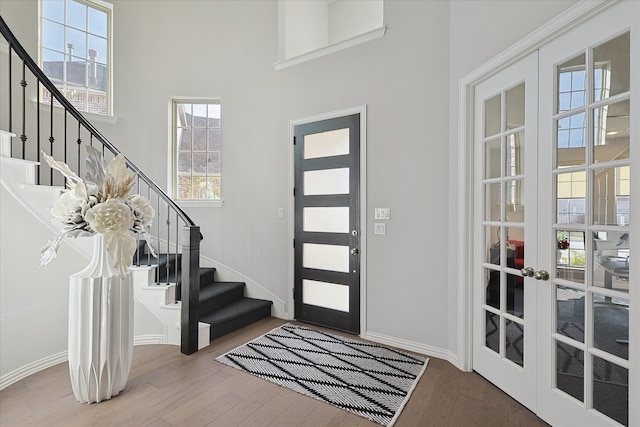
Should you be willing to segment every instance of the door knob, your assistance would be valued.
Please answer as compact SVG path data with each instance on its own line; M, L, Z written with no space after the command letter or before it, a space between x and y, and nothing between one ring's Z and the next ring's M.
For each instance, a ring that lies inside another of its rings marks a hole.
M549 274L548 272L544 270L536 271L534 276L536 280L540 280L547 281L549 278Z
M351 250L351 254L354 255L360 254L359 253L359 249L357 248L352 248Z
M535 271L533 268L529 267L524 267L526 268L521 269L521 273L523 277L533 277L535 273Z

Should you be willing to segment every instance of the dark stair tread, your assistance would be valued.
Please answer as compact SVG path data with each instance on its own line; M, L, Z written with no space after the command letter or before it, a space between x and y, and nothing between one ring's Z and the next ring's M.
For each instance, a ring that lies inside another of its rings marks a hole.
M199 297L200 306L199 307L200 313L207 313L219 309L240 299L244 298L245 282L220 282L216 281L205 285L201 285Z
M271 316L271 311L272 301L257 299L243 297L243 298L214 311L200 316L200 322L210 323L210 339L212 340L248 325L256 321Z
M200 281L200 287L201 289L205 286L214 282L214 278L216 270L214 267L202 267L199 269ZM163 272L161 266L160 277L159 282L166 283L177 283L180 287L181 279L181 273L180 271L176 274L175 268L171 268L167 277L166 274L166 268Z

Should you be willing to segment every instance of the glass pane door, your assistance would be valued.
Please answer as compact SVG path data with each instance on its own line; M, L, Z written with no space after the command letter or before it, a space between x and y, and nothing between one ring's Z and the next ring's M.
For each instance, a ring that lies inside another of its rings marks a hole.
M554 118L555 162L553 171L556 215L552 230L556 256L553 285L556 324L553 339L555 350L555 387L588 408L592 408L623 425L628 425L629 377L629 343L630 225L630 134L630 33L626 32L580 53L556 66L556 105Z
M535 53L476 87L476 144L477 196L476 207L477 229L481 230L475 263L477 274L474 295L474 369L529 407L535 409L535 327L535 288L528 287L520 270L535 264L536 242L535 176L536 172L536 136L537 58ZM526 102L530 96L534 101L534 109Z
M638 357L634 355L640 330L637 320L638 289L634 266L634 250L637 246L637 215L631 207L637 204L633 178L638 176L638 118L633 106L638 104L638 30L640 7L639 3L622 1L540 49L540 134L539 147L540 159L538 185L540 200L538 260L541 268L548 267L549 280L538 284L539 315L537 340L539 349L538 415L553 425L640 425Z

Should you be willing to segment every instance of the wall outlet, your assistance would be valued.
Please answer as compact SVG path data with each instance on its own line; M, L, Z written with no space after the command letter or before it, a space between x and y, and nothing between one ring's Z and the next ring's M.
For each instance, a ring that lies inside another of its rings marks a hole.
M374 223L374 234L377 235L386 235L386 224L384 223Z

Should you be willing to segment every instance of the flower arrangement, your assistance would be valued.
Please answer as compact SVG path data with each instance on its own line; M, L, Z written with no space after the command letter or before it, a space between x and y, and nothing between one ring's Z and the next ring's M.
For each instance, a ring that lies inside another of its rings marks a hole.
M87 145L87 174L85 182L65 164L42 152L43 158L50 167L60 172L67 180L67 188L57 200L51 210L54 220L60 227L61 233L42 248L41 252L40 267L46 265L56 257L58 248L65 237L75 238L92 236L98 233L104 235L107 252L112 263L122 279L126 276L128 268L132 261L136 248L136 240L130 233L138 233L142 235L154 256L151 237L147 231L150 226L155 213L147 199L137 194L132 194L132 189L136 181L136 175L127 169L123 154L118 154L107 166L100 151Z
M570 245L566 235L565 233L558 233L557 238L557 249L559 249L563 250L568 249Z

